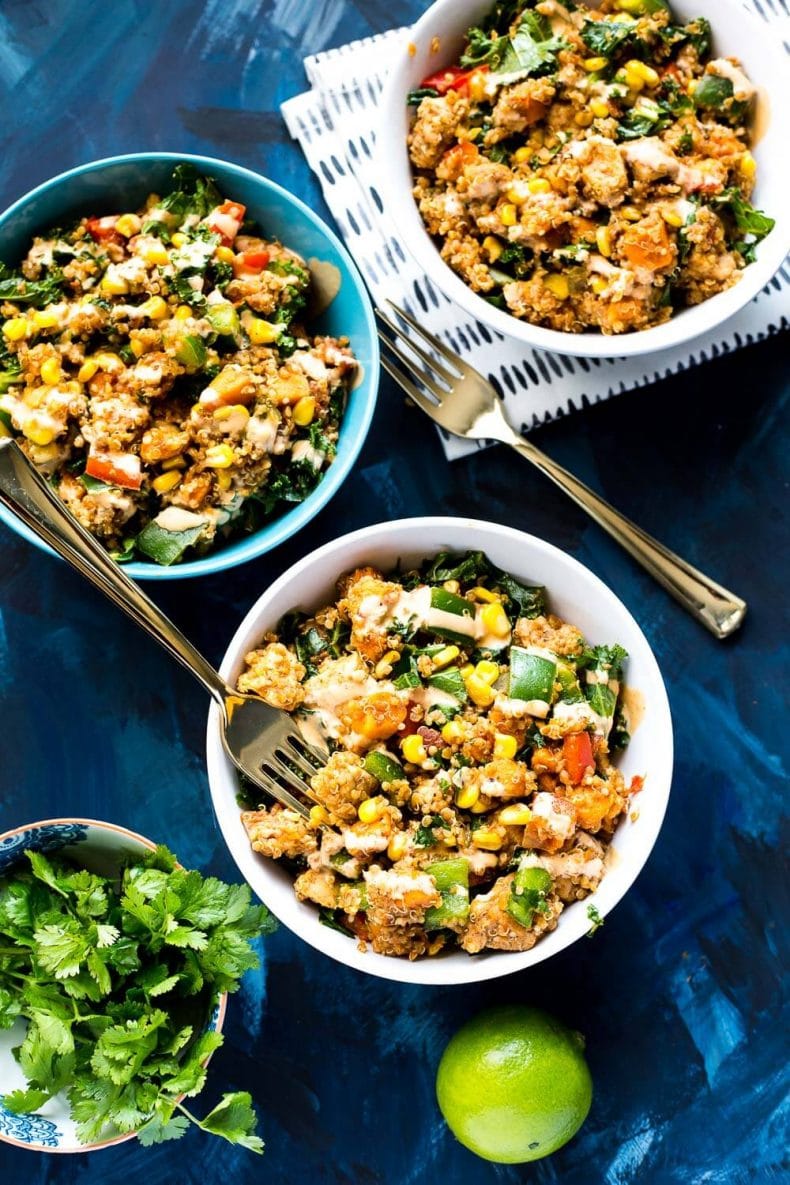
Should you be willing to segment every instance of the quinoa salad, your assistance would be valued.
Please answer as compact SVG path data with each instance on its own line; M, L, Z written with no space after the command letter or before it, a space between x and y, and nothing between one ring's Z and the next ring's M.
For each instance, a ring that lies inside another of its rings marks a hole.
M555 926L564 907L593 893L604 875L608 845L643 778L626 781L612 758L629 740L621 677L627 654L618 644L589 646L579 629L550 613L544 588L528 586L496 567L479 551L460 555L442 553L416 570L385 575L373 567L362 567L339 579L336 600L312 614L291 613L247 657L237 688L292 714L307 741L330 748L329 760L313 777L310 820L277 803L243 811L242 819L254 851L284 863L293 876L296 896L319 907L321 920L384 955L414 959L457 946L472 955L485 950L526 951ZM257 806L254 786L244 793Z
M418 209L445 262L482 298L516 317L560 332L621 334L665 323L677 310L703 302L735 284L775 221L750 204L756 173L751 130L757 92L736 58L715 56L710 25L703 17L679 25L665 0L604 0L596 8L569 0L501 0L480 25L468 30L460 61L429 76L407 98L417 111L408 139Z
M347 394L357 366L346 338L309 337L304 321L312 292L309 265L287 246L262 236L247 219L245 206L221 194L212 181L185 164L176 167L170 193L149 196L142 210L92 215L36 238L17 273L0 263L0 434L15 435L26 454L50 481L71 512L119 561L140 559L168 565L210 550L224 535L253 530L311 492L334 457Z

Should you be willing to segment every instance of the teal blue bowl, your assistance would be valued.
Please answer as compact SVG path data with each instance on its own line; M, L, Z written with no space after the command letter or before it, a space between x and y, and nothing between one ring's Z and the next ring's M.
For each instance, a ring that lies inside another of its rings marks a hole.
M365 440L374 411L379 381L379 353L372 305L358 271L337 236L304 203L273 182L245 168L208 157L168 152L151 152L118 156L89 163L60 175L32 190L0 215L0 260L15 266L26 253L33 235L72 217L129 210L141 205L149 193L166 191L174 166L182 160L191 163L201 172L212 176L225 196L243 203L266 235L275 237L306 258L333 264L340 274L339 291L327 309L310 323L311 333L348 337L360 367L361 380L350 393L340 431L337 455L317 487L305 500L250 535L240 536L220 545L206 556L169 567L140 562L125 565L125 571L135 579L172 580L215 573L258 557L293 536L327 504L348 475ZM7 509L0 504L0 519L16 532L50 554L55 554Z

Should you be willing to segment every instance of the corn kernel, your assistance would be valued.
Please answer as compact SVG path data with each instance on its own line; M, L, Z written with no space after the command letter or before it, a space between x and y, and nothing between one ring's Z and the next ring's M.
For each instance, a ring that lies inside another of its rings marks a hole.
M477 707L486 708L493 703L495 696L493 691L489 683L480 678L476 673L472 673L466 681L466 686L468 694Z
M122 277L112 274L105 273L101 281L100 287L103 294L108 295L121 295L126 294L129 290L127 281Z
M229 467L234 463L235 457L233 450L228 444L219 444L210 447L206 450L205 459L205 464L211 468L224 469Z
M470 77L468 81L468 93L473 102L481 102L486 96L486 76L484 72L480 70L476 70Z
M141 229L142 223L138 215L134 214L125 214L118 218L115 224L115 230L125 238L129 238L139 233Z
M620 211L621 217L628 221L633 222L639 221L642 216L641 212L634 206L627 206L621 207Z
M518 744L516 737L509 734L501 733L496 733L494 741L493 756L496 758L505 758L512 759L517 752Z
M503 837L497 832L489 828L480 828L476 831L472 832L471 839L472 845L483 850L496 851L500 850L503 844Z
M684 219L676 210L669 208L665 208L661 210L662 218L667 224L675 228L681 228L684 224Z
M639 94L644 88L645 82L640 71L634 68L636 63L630 62L624 67L625 80L630 89Z
M136 358L140 358L146 351L146 344L142 341L136 338L130 340L129 347L132 353Z
M442 587L447 591L456 594L456 595L460 593L460 583L456 580L448 580L443 583Z
M619 9L620 11L634 15L642 15L645 11L645 4L644 0L615 0L615 8Z
M441 669L447 666L458 658L460 654L459 648L454 645L449 645L444 647L432 657L432 661L434 669Z
M582 64L585 70L590 73L598 72L606 68L608 63L606 58L602 56L595 56L584 60Z
M146 262L154 265L163 266L167 264L169 259L168 253L165 247L160 243L156 243L151 245L145 250L144 257Z
M107 372L116 373L124 369L124 365L118 355L108 351L98 352L94 357L99 368Z
M544 286L556 297L561 300L567 299L570 293L569 284L567 278L558 274L554 274L547 277L544 281Z
M448 743L460 743L465 739L466 731L458 720L450 720L442 727L441 732L442 738Z
M319 804L310 807L309 818L311 826L318 827L329 822L329 815L325 808Z
M498 817L500 823L506 826L523 826L530 822L532 815L530 808L526 804L520 803L516 803L508 806L501 810Z
M177 470L173 469L158 476L152 481L152 485L155 491L160 494L168 492L178 486L182 479L181 473Z
M463 138L469 141L474 141L481 135L483 130L481 126L475 126L470 128L463 133ZM458 139L462 139L462 132L459 128Z
M225 492L229 491L233 483L232 475L229 470L225 469L226 470L218 470L216 476L217 485L220 492Z
M747 150L742 156L739 163L739 169L742 175L748 179L753 179L756 174L756 161L752 154Z
M590 285L595 294L600 295L607 289L607 282L603 277L597 276L591 280Z
M638 59L628 60L625 66L626 76L628 78L634 76L651 88L655 88L660 83L660 77L657 71L646 63Z
M254 317L245 318L244 327L250 339L253 344L268 344L278 339L282 328L262 318Z
M43 329L52 328L59 324L59 315L51 309L44 309L33 312L33 322L36 329Z
M216 257L219 261L232 264L235 259L235 253L228 247L224 246L220 246L215 250Z
M551 191L552 187L549 181L544 178L533 178L528 183L528 188L531 194L547 193Z
M316 401L313 396L304 396L298 400L293 409L293 419L294 423L301 427L309 425L315 417Z
M480 790L475 784L469 784L457 790L455 796L455 804L459 809L468 810L472 809L477 802L480 796Z
M470 590L468 596L475 600L491 604L500 602L500 598L498 594L488 589L481 586L477 586Z
M404 832L396 832L390 840L387 849L387 855L392 862L396 862L401 859L406 853L408 846L408 835Z
M77 376L78 381L82 383L88 382L95 375L99 368L99 365L95 358L89 358L84 361L79 370Z
M484 238L482 245L488 258L489 262L494 263L502 253L504 248L502 243L495 236L489 235Z
M492 603L484 606L480 615L485 632L499 639L504 639L510 636L510 622L501 603Z
M384 815L387 805L387 800L382 796L376 796L367 799L362 802L358 809L358 816L360 821L367 824L376 822Z
M588 127L593 123L594 115L592 111L582 110L577 113L574 118L574 121L577 126L584 128Z
M374 676L379 679L384 679L391 673L392 669L393 663L397 662L400 656L398 650L390 650L379 660L374 669Z
M611 236L610 231L608 226L599 226L596 231L596 243L601 254L607 258L611 257L612 251Z
M524 185L524 181L516 181L507 191L506 196L508 201L517 207L522 205L528 200L529 194L529 187Z
M516 163L524 163L528 161L533 154L531 149L527 146L522 146L515 151L513 158Z
M223 422L232 419L237 423L240 429L245 426L250 417L248 409L242 404L224 405L217 408L213 411L213 418L219 422Z
M427 759L427 754L422 737L416 733L405 737L401 743L401 748L404 758L409 762L413 764L419 765Z
M607 102L601 99L595 99L590 102L590 110L595 118L606 118L609 114L609 107Z
M46 385L53 386L57 384L62 376L62 371L59 359L53 357L49 357L41 364L40 375L42 380Z
M482 660L477 663L473 674L491 686L499 676L499 665L495 662L487 660Z
M181 456L175 456L162 461L161 468L165 471L169 471L175 469L184 469L186 466L186 460Z
M190 319L193 315L193 310L187 305L179 305L173 314L176 319L183 321Z
M187 235L182 232L175 232L171 237L171 243L176 249L180 249L186 245L189 240Z
M141 305L139 311L145 316L153 320L161 320L169 316L169 311L168 305L162 297L157 295L150 298Z
M503 225L508 227L516 225L517 221L517 213L516 206L511 203L505 203L500 207L499 212L500 219Z
M3 326L3 335L10 341L20 341L27 336L28 327L27 320L23 317L15 317L7 320Z
M472 663L467 663L460 668L460 673L465 681L474 671L474 667Z
M36 418L31 416L26 422L22 429L24 435L31 443L41 446L49 445L55 439L56 433L55 429L49 426L44 424Z

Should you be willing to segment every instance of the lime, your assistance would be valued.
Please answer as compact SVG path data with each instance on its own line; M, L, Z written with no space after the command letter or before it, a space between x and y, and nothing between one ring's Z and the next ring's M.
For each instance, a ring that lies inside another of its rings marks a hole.
M520 1005L507 1005L484 1011L461 1028L448 1043L439 1065L436 1083L437 1100L444 1118L458 1140L477 1155L499 1163L518 1163L539 1159L557 1150L575 1135L588 1114L592 1098L592 1081L583 1054L584 1038L542 1010Z

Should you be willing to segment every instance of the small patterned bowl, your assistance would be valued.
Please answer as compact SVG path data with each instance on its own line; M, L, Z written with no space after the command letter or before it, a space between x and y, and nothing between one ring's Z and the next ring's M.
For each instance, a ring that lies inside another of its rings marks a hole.
M154 849L156 845L148 839L117 825L88 819L54 819L26 825L0 835L0 877L21 860L27 850L61 854L101 875L111 875L119 866L121 858ZM111 1146L135 1138L135 1132L113 1135L110 1131L105 1139L85 1145L78 1140L65 1095L61 1094L51 1099L35 1114L17 1115L6 1109L0 1100L0 1141L38 1152L81 1153ZM24 1077L11 1051L24 1037L25 1022L19 1019L11 1029L0 1030L0 1080L3 1094L25 1086ZM222 993L213 1000L204 1031L222 1031L228 995Z

